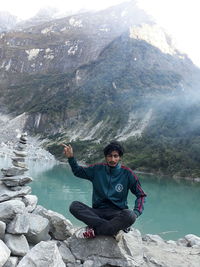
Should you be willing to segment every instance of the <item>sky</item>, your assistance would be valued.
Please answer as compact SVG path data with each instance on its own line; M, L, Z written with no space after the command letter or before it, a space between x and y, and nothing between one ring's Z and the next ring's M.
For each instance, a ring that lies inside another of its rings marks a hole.
M152 16L157 23L165 29L172 37L177 48L189 55L193 62L200 67L200 54L199 50L200 44L200 36L199 32L200 20L200 0L137 0L138 6L145 10L148 14ZM91 0L75 0L71 1L67 0L7 0L2 2L1 0L0 11L7 11L21 19L27 19L35 15L39 9L47 6L54 7L62 11L75 11L81 9L88 9L97 10L101 9L124 2L126 0L103 0L99 1Z

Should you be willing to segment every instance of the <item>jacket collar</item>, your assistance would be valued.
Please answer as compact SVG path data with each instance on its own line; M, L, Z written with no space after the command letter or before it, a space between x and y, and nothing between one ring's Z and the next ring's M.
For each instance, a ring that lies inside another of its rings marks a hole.
M114 175L112 176L118 175L121 169L121 164L119 163L114 167L110 167L107 163L106 168L106 172L110 175Z

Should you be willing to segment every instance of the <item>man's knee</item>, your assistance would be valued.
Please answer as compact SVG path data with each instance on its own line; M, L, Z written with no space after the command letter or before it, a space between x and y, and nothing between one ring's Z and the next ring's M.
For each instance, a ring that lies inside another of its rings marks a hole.
M133 210L125 209L122 211L122 215L123 215L125 220L127 221L129 225L131 225L135 222L136 218L135 214L134 214Z
M69 207L69 210L73 215L75 211L76 212L79 207L81 203L82 202L77 201L73 201Z

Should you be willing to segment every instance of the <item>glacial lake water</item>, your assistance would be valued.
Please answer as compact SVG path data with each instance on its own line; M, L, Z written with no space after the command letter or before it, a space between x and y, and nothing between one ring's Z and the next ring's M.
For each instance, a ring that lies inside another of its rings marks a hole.
M148 196L146 200L145 207L143 215L139 217L134 225L143 234L149 233L154 234L158 234L166 240L172 239L176 240L190 233L200 236L200 183L193 183L189 181L181 180L175 180L168 177L160 177L149 175L142 175L138 175L144 190ZM77 220L69 213L68 208L71 202L75 200L81 201L89 205L91 204L92 190L91 182L73 176L67 164L55 164L48 162L32 162L28 162L29 168L29 175L35 180L29 185L33 188L31 193L38 196L38 203L48 209L56 211L62 214L71 221L74 225L79 226L84 224ZM10 160L6 159L0 158L0 167L6 167L11 166ZM128 201L130 209L134 206L135 196L130 193L128 197Z

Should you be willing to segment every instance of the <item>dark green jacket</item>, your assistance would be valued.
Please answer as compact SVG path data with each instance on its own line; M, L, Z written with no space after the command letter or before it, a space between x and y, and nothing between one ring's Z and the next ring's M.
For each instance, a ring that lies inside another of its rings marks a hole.
M106 208L127 209L128 207L127 198L129 189L136 197L134 211L138 217L140 215L142 214L145 197L146 195L142 189L139 181L137 177L130 168L124 166L119 164L115 167L111 167L106 163L100 163L92 165L85 167L78 165L75 158L69 158L68 161L75 176L85 179L90 180L93 185L93 189L92 204L93 208Z

